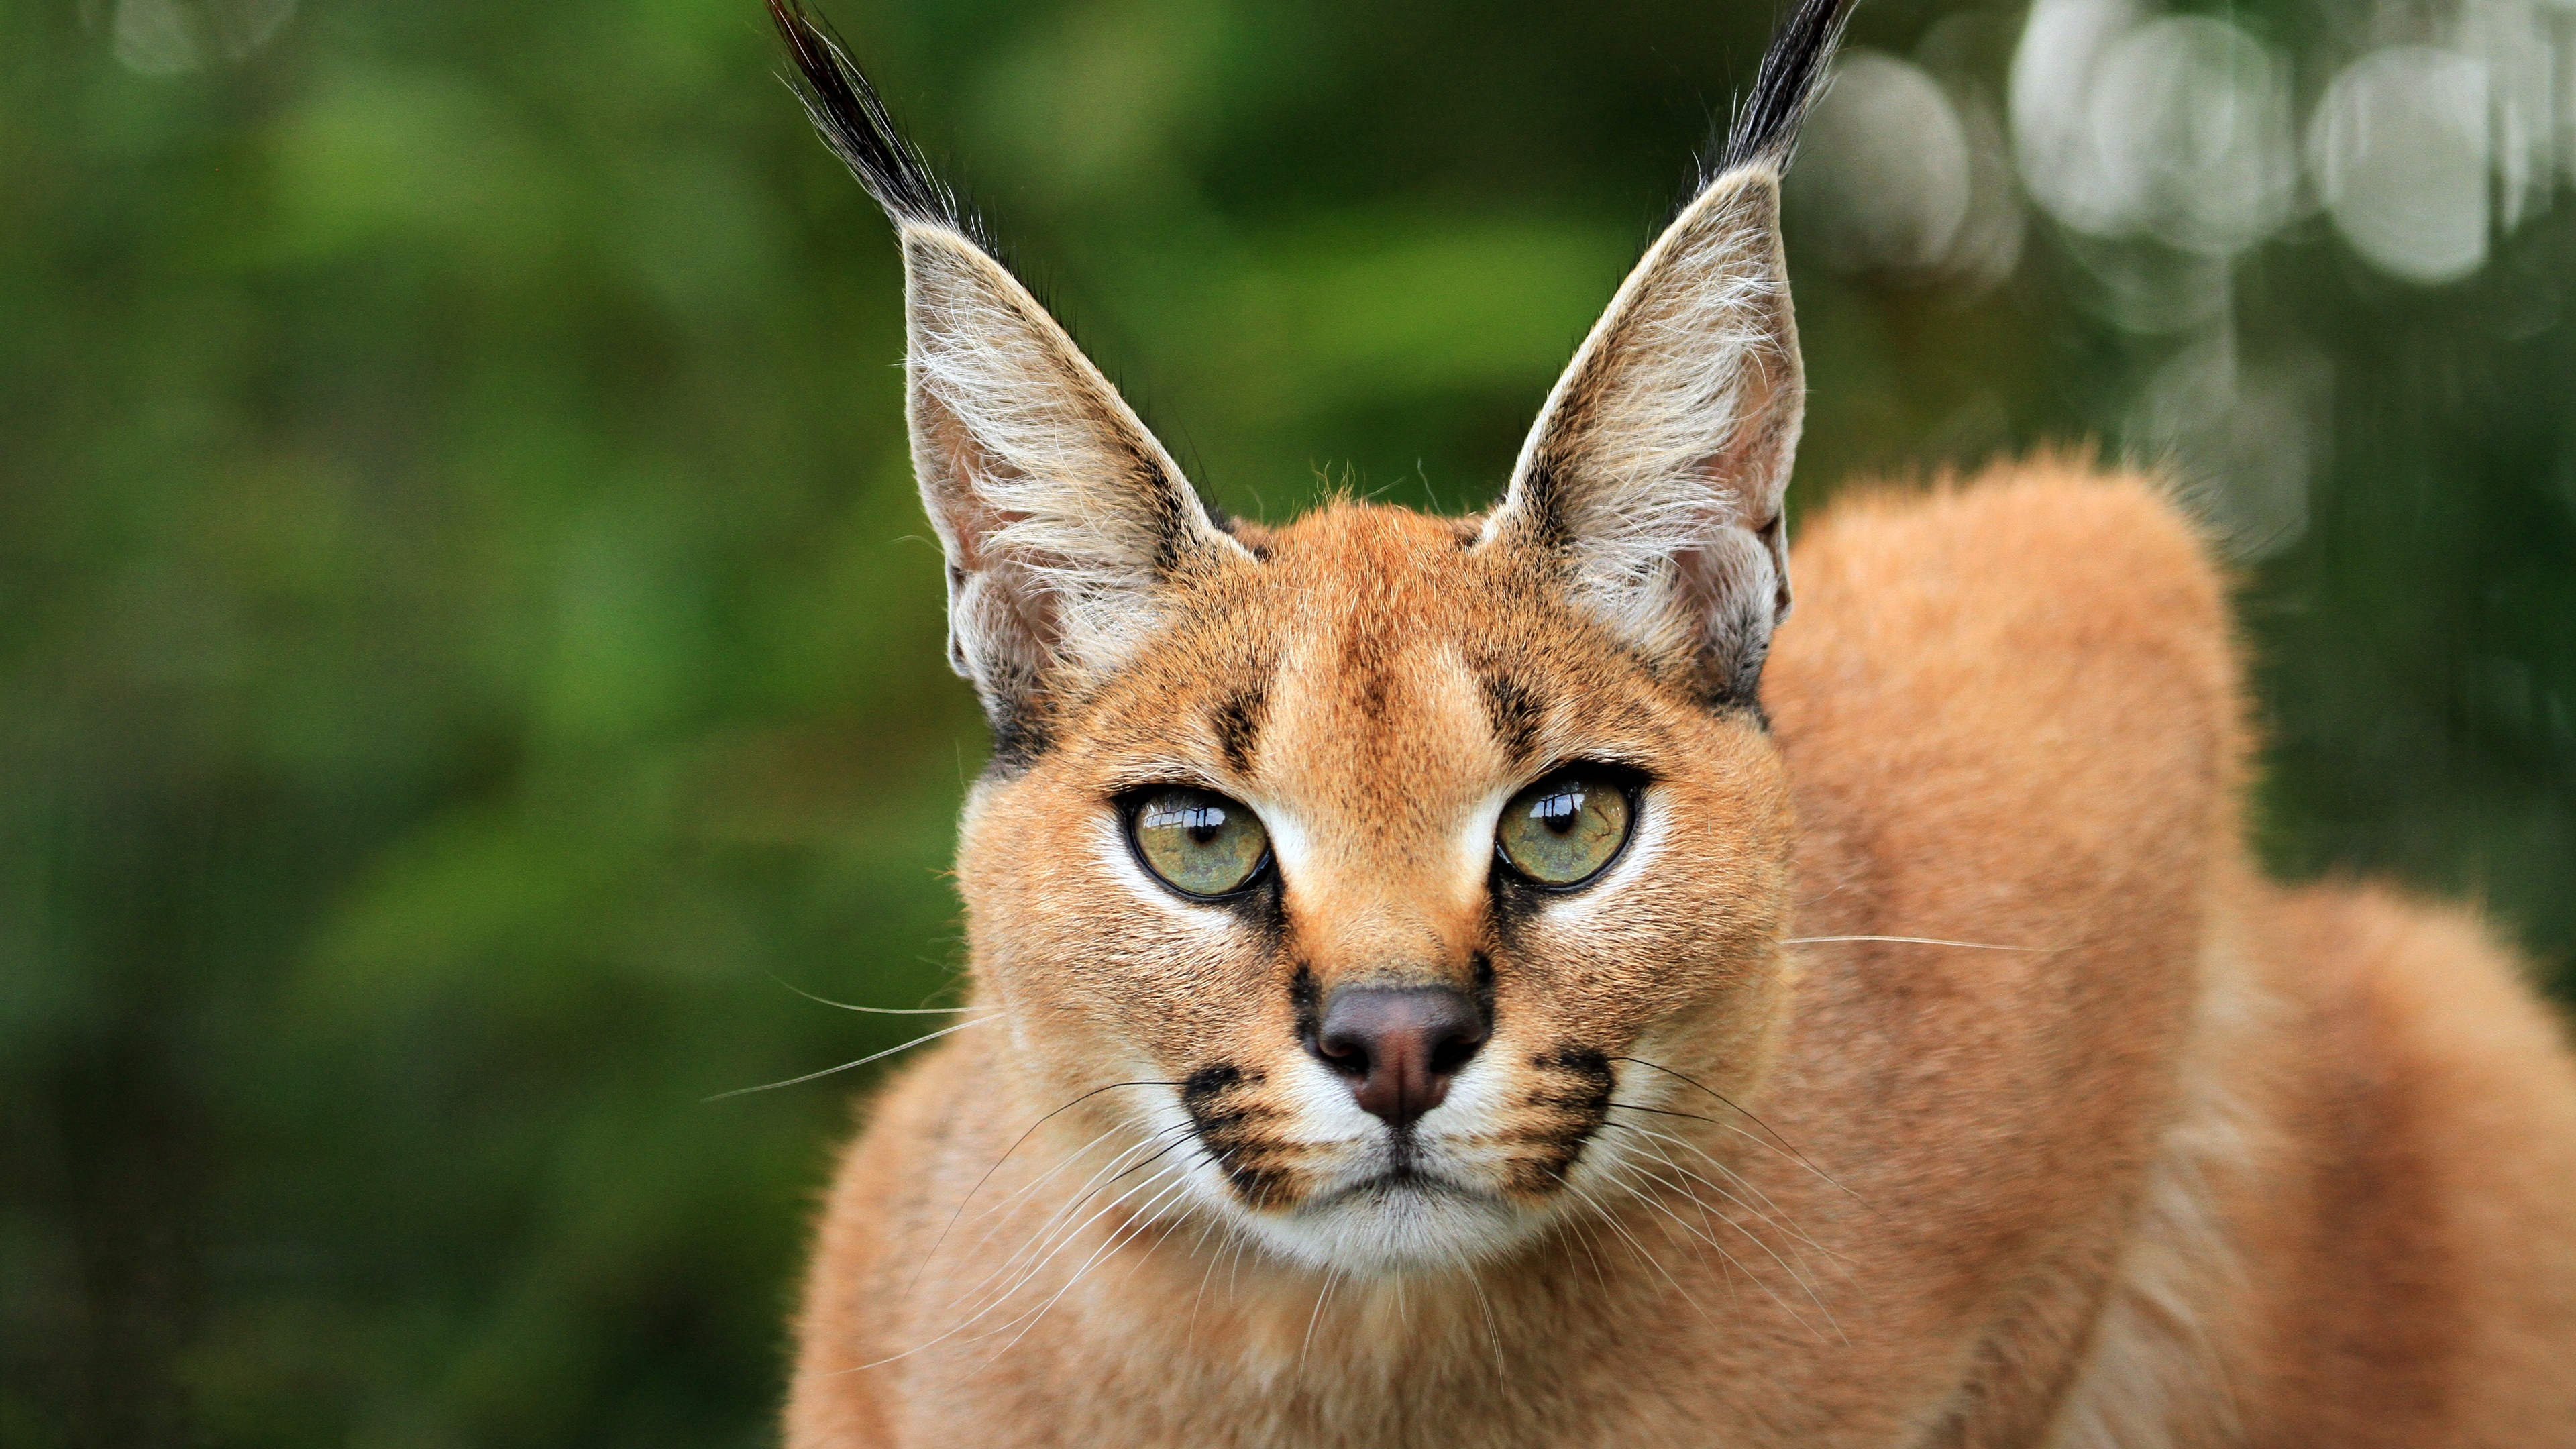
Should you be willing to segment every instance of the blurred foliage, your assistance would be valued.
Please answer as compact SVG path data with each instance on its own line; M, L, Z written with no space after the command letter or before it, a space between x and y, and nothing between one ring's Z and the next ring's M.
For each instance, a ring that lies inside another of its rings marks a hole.
M899 419L899 272L881 221L804 129L752 0L355 5L278 0L41 0L0 10L0 973L0 1441L12 1446L750 1444L767 1438L804 1215L859 1078L705 1103L701 1098L894 1046L913 1028L799 996L904 1006L949 1000L957 972L949 829L982 727L942 657L939 566L913 502ZM1689 177L1692 151L1760 51L1766 6L842 0L834 17L1055 301L1223 505L1275 518L1338 486L1459 510L1490 496L1555 369ZM2245 345L2294 332L2333 366L2331 449L2305 536L2247 579L2271 750L2266 839L2294 874L2355 865L2478 896L2547 964L2576 943L2576 326L2561 314L2576 232L2563 212L2526 226L2478 278L2430 292L2374 278L2313 228L2260 252L2238 278ZM2083 258L2037 240L2003 287L1968 297L1798 263L1814 394L1799 507L1859 472L1911 473L2113 431L2155 352L2092 305ZM1885 0L1857 22L1860 40L1901 53L1955 5ZM2262 10L2276 35L2319 21L2287 2Z

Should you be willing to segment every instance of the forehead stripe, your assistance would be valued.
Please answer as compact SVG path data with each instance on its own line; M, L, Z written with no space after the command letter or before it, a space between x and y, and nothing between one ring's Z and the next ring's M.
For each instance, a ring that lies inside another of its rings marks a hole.
M1516 763L1525 763L1536 750L1537 736L1545 711L1538 699L1515 677L1507 673L1487 673L1480 676L1481 690L1492 730L1506 757Z
M1266 684L1257 683L1236 692L1220 703L1212 713L1210 724L1226 767L1238 776L1248 774L1267 708Z

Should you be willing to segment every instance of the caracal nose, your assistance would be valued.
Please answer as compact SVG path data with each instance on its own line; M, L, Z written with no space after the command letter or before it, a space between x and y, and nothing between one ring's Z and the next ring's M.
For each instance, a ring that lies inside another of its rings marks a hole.
M1360 1106L1393 1126L1406 1127L1441 1102L1454 1075L1466 1065L1490 1034L1481 1013L1463 993L1448 987L1351 987L1333 993L1308 1049L1345 1078Z

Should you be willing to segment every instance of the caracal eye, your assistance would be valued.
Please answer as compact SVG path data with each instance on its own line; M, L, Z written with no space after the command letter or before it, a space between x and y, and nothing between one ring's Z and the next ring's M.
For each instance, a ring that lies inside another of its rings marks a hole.
M1562 771L1523 790L1505 806L1496 829L1497 845L1507 865L1538 884L1560 887L1578 885L1596 875L1616 857L1630 834L1632 815L1629 793L1620 783L1598 772L1579 767Z
M1198 898L1226 897L1249 884L1268 860L1267 834L1250 808L1214 792L1186 787L1154 787L1143 794L1129 814L1129 831L1137 855L1156 876L1182 894Z

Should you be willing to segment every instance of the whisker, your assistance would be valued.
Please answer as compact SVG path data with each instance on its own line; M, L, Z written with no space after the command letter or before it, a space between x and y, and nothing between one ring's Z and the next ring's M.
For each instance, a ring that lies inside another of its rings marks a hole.
M1086 1276L1102 1257L1120 1245L1121 1235L1128 1229L1123 1225L1120 1229L1113 1230L1106 1239L1060 1288L1033 1312L1017 1334L978 1369L978 1373L1001 1359L1027 1335L1053 1306ZM1140 1217L1149 1214L1165 1197L1186 1189L1187 1179L1185 1174L1160 1190L1139 1213ZM1152 1184L1154 1179L1149 1178L1100 1211L1105 1213L1113 1209L1137 1192ZM1055 1255L1050 1252L1049 1261ZM1099 1213L1091 1220L1096 1221Z
M1615 1100L1607 1104L1611 1107L1704 1122L1732 1131L1773 1151L1779 1150L1763 1140L1729 1124L1700 1114ZM1819 1178L1875 1212L1875 1207L1818 1167L1800 1157L1793 1159Z
M1800 1242L1822 1254L1846 1284L1861 1292L1865 1301L1868 1295L1851 1269L1856 1261L1817 1242L1788 1219L1786 1211L1736 1171L1687 1140L1622 1122L1622 1128L1642 1136L1672 1143L1700 1156L1715 1170L1738 1183L1779 1216L1775 1217L1754 1207L1729 1190L1694 1173L1657 1146L1654 1151L1676 1171L1702 1183L1743 1208L1763 1224L1790 1235L1789 1252L1799 1260L1797 1266L1781 1263L1848 1345L1849 1340L1829 1310L1824 1307L1812 1279L1813 1270L1806 1265ZM1777 1262L1781 1256L1766 1240L1722 1210L1717 1217L1758 1245ZM1696 1193L1678 1184L1673 1184L1695 1203L1701 1203ZM1759 1287L1762 1281L1747 1269Z
M975 1294L997 1278L1011 1274L1029 1254L1040 1254L1028 1270L996 1293L995 1303L1025 1283L1039 1262L1090 1223L1090 1219L1069 1228L1063 1227L1106 1190L1115 1177L1103 1182L1105 1175L1118 1171L1133 1155L1151 1150L1159 1139L1186 1129L1191 1124L1183 1123L1161 1129L1111 1154L1110 1161L1099 1168L1065 1202L1049 1213L1022 1247L1005 1256L1000 1264L966 1292ZM1001 1226L996 1223L974 1247L981 1248Z
M938 1335L911 1348L868 1364L858 1365L853 1368L837 1371L842 1373L855 1372L893 1362L923 1351L962 1332L984 1317L996 1310L1009 1300L1010 1295L1026 1284L1071 1242L1073 1236L1118 1206L1139 1191L1152 1184L1154 1180L1149 1178L1100 1209L1082 1223L1055 1239L1053 1246L1046 1248L1044 1255L1030 1264L1028 1270L995 1294L983 1306ZM1030 1249L1025 1249L1020 1253L1014 1253L1003 1267L1008 1268L1010 1261L1015 1261ZM1008 1327L1010 1322L1016 1321L1016 1317L994 1329L991 1333L997 1333ZM1083 1198L1077 1208L1082 1204L1087 1204L1092 1196L1097 1196L1096 1192ZM1050 1298L1049 1302L1036 1311L1043 1312L1044 1306L1051 1306L1054 1299ZM1039 1236L1045 1236L1045 1229L1041 1228ZM988 1275L987 1282L995 1275ZM1005 1269L997 1269L997 1275ZM978 1337L990 1337L990 1333ZM969 1293L976 1291L970 1288Z
M1671 1184L1636 1164L1620 1164L1605 1171L1605 1182L1623 1189L1644 1201L1672 1222L1656 1224L1669 1243L1675 1241L1673 1224L1679 1224L1687 1234L1680 1242L1698 1261L1703 1271L1711 1267L1707 1249L1715 1249L1722 1260L1732 1258L1715 1240L1713 1232L1693 1228L1668 1204L1660 1200L1649 1188L1670 1188ZM1694 1201L1704 1220L1708 1215L1706 1207Z
M1569 1183L1567 1188L1588 1205L1620 1236L1624 1239L1641 1260L1653 1268L1679 1296L1715 1328L1717 1324L1659 1260L1645 1250L1632 1233L1595 1198L1584 1190Z
M1814 1305L1817 1310L1833 1328L1836 1336L1842 1338L1845 1344L1849 1344L1848 1336L1840 1329L1839 1324L1830 1311L1822 1302L1813 1285L1793 1266L1757 1234L1753 1233L1741 1224L1730 1221L1729 1225L1742 1233L1790 1275ZM1698 1232L1669 1208L1648 1194L1640 1193L1640 1198L1664 1212L1687 1231ZM1811 1332L1815 1331L1812 1325L1806 1323L1803 1316L1773 1292L1774 1301L1779 1301L1782 1308ZM1738 1267L1745 1267L1712 1238L1700 1234L1707 1243L1731 1262L1736 1262ZM1747 1275L1754 1278L1758 1286L1763 1286L1766 1292L1771 1292L1768 1286L1746 1266ZM1648 1177L1649 1182L1660 1180Z
M1307 1326L1298 1361L1298 1373L1303 1373L1313 1338L1323 1307L1342 1276L1339 1268L1328 1270L1319 1291Z
M1656 1141L1680 1146L1703 1157L1716 1170L1731 1178L1761 1201L1759 1206L1720 1184L1709 1180L1683 1166L1660 1147L1653 1149L1673 1168L1708 1187L1766 1224L1789 1234L1807 1246L1831 1257L1850 1261L1846 1256L1823 1246L1787 1220L1785 1210L1731 1168L1687 1140L1625 1122L1610 1121L1605 1123Z
M1048 1214L1026 1246L1011 1255L1011 1261L1040 1250L1055 1237L1058 1229L1132 1170L1163 1155L1179 1143L1194 1141L1189 1122L1168 1125L1113 1153L1109 1161L1091 1175L1066 1203ZM1156 1144L1166 1138L1173 1139L1158 1148ZM985 1241L989 1241L992 1230L988 1230ZM1079 1232L1079 1225L1068 1232Z
M1724 1259L1741 1269L1797 1323L1811 1333L1816 1333L1819 1338L1824 1337L1804 1316L1757 1274L1730 1253L1713 1239L1693 1228L1667 1205L1660 1203L1650 1194L1637 1192L1639 1198L1663 1212L1686 1231L1700 1237ZM1826 1309L1812 1289L1797 1272L1774 1250L1757 1235L1747 1232L1746 1235L1788 1273L1814 1303L1818 1312L1824 1316L1828 1324L1833 1326L1837 1337L1842 1337L1847 1345L1849 1339L1842 1332L1830 1311ZM1626 1181L1624 1185L1635 1191L1637 1184L1633 1181ZM1668 1282L1672 1281L1669 1273L1664 1274ZM1738 1231L1745 1231L1738 1223ZM1701 1310L1703 1318L1708 1316ZM1693 1302L1695 1310L1699 1306Z
M1126 1087L1179 1085L1171 1081L1148 1080L1112 1083L1090 1090L1052 1110L1030 1125L984 1173L960 1200L916 1270L914 1278L905 1291L907 1296L972 1199L997 1170L1041 1127L1055 1116L1104 1092Z
M801 1084L869 1064L933 1040L997 1018L1003 1013L997 1011L992 1014L952 1025L899 1045L852 1061L783 1081L731 1090L702 1099L702 1104Z
M1597 1251L1597 1233L1591 1224L1578 1222L1574 1225L1582 1228L1582 1235L1579 1241L1595 1273L1596 1281L1605 1293L1609 1293L1609 1282Z
M1055 1164L1021 1187L978 1212L979 1221L1003 1212L1044 1186L1067 1168L1086 1158L1091 1151L1103 1142L1128 1129L1113 1125L1073 1151L1061 1155ZM1002 1225L995 1222L972 1246L970 1252L986 1245ZM1134 1144L1113 1151L1112 1160L1134 1149Z
M1786 1208L1733 1166L1685 1138L1623 1121L1621 1128L1659 1142L1678 1146L1702 1159L1712 1169L1751 1197L1751 1201L1732 1189L1691 1174L1765 1224L1787 1233L1797 1241L1845 1264L1856 1261L1821 1244L1792 1221ZM1659 1147L1655 1150L1678 1170L1689 1172ZM1849 1278L1849 1268L1840 1268Z
M1703 1226L1713 1234L1715 1221L1725 1221L1739 1231L1745 1231L1740 1224L1736 1224L1721 1210L1714 1210L1691 1188L1677 1184L1698 1213ZM1658 1144L1649 1141L1648 1146L1664 1163L1674 1171L1711 1188L1722 1196L1741 1205L1741 1201L1721 1187L1699 1176L1683 1166ZM1632 1126L1629 1130L1637 1132L1642 1136L1653 1136ZM1731 1273L1727 1279L1732 1293Z
M848 1011L884 1015L958 1014L983 1009L973 1006L965 1006L950 1008L890 1008L851 1004L825 998L800 988L773 973L766 973L776 983L796 994L816 1003Z
M1151 1164L1177 1147L1196 1140L1193 1135L1181 1135L1141 1162L1131 1165L1109 1180L1113 1184L1121 1178ZM1195 1127L1195 1123L1182 1123L1175 1127ZM1172 1132L1177 1128L1165 1128L1164 1132Z
M1480 1276L1471 1272L1466 1278L1478 1298L1489 1345L1493 1352L1499 1382L1508 1382L1508 1372L1495 1315Z
M1136 1155L1149 1149L1160 1133L1118 1148L1039 1222L1019 1247L1003 1255L984 1276L955 1295L948 1306L955 1307L970 1302L996 1282L1010 1278L1026 1254L1042 1251L1060 1225L1092 1201L1103 1178ZM984 1211L986 1217L1000 1212L1066 1168L1087 1157L1099 1143L1122 1130L1114 1126L1066 1157L1037 1180ZM965 1251L970 1260L978 1255L1008 1223L1008 1219L996 1220ZM1005 1297L1010 1289L1006 1285L1000 1292Z
M1193 1300L1192 1310L1185 1338L1194 1338L1196 1324L1208 1286L1220 1261L1225 1258L1227 1245L1221 1242L1217 1251L1209 1255L1206 1269ZM1204 1248L1209 1234L1223 1226L1231 1237L1236 1231L1221 1217L1211 1212L1192 1251L1194 1255ZM1226 1153L1218 1154L1210 1158L1210 1165L1221 1165L1224 1158L1235 1150L1228 1148Z
M1755 1123L1803 1166L1823 1180L1848 1194L1852 1191L1821 1169L1801 1150L1752 1112L1693 1078L1665 1065L1632 1056L1624 1056L1611 1059L1630 1062L1668 1075L1705 1094ZM1860 1200L1855 1192L1854 1200Z

